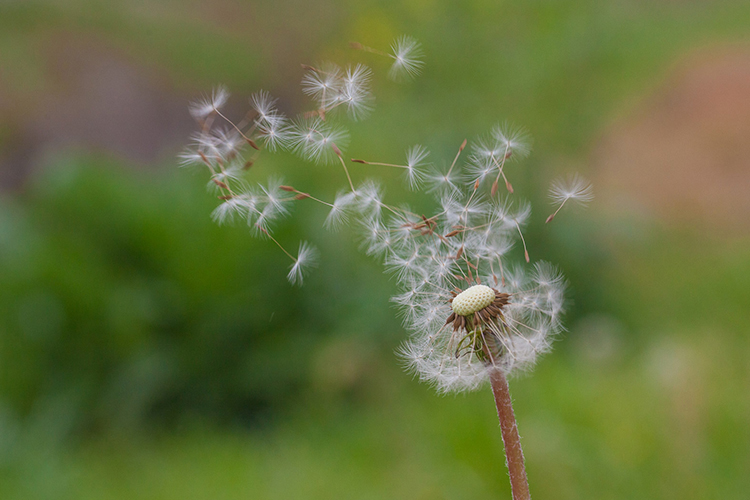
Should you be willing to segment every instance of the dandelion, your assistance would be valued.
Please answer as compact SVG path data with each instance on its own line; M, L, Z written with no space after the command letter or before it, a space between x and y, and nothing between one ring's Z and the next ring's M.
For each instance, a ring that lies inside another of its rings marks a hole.
M507 379L508 375L532 368L540 355L550 350L553 339L562 329L560 319L563 309L564 280L550 264L537 263L528 275L520 268L509 271L505 280L503 261L515 228L519 231L529 212L523 207L517 211L492 209L492 205L471 196L463 200L456 194L445 194L441 203L442 213L429 219L435 227L433 232L444 236L405 246L390 244L386 266L404 285L403 293L393 298L402 310L405 326L412 334L399 353L420 379L433 385L439 392L457 392L477 389L489 381L494 394L505 445L514 498L530 498L518 433L512 409Z
M326 212L322 226L333 231L354 224L364 252L381 259L386 270L397 279L399 291L392 299L398 307L409 336L399 351L412 372L442 393L468 391L491 385L502 433L514 500L529 500L529 489L506 377L532 368L541 355L549 351L556 336L562 331L565 280L552 264L531 261L524 232L531 219L531 205L516 194L505 170L513 162L527 157L532 147L527 131L502 123L472 142L468 158L460 162L469 141L463 140L447 168L427 168L428 149L419 144L407 149L404 162L384 163L352 158L352 163L401 169L407 186L416 191L425 183L434 200L431 211L420 214L404 203L390 204L380 183L371 179L356 185L342 154L350 139L347 129L330 116L360 120L372 110L371 69L361 63L342 67L332 62L311 66L303 65L302 91L314 101L316 108L290 120L276 108L276 100L266 91L258 91L250 97L251 110L241 122L233 122L221 112L229 93L221 86L189 108L201 127L187 150L180 155L180 166L203 165L209 170L209 187L221 201L210 216L219 224L245 218L252 234L276 245L292 261L286 278L292 285L300 285L317 260L317 252L308 242L300 242L296 257L273 235L272 226L291 213L293 203L318 203ZM265 153L287 148L305 160L321 165L341 164L347 183L331 201L274 180L250 189L245 180L249 168ZM388 76L396 81L415 77L423 67L421 45L406 35L394 41L390 54L352 42L352 48L393 59ZM591 185L578 175L552 184L549 196L558 207L546 222L550 222L569 200L583 205L592 199ZM521 266L508 263L519 247L524 250ZM497 196L500 179L506 184L507 196Z
M578 174L574 174L573 176L566 179L559 179L553 182L549 191L549 196L555 205L559 204L556 210L546 219L545 223L549 223L569 200L571 200L579 205L584 206L590 202L594 197L592 184Z

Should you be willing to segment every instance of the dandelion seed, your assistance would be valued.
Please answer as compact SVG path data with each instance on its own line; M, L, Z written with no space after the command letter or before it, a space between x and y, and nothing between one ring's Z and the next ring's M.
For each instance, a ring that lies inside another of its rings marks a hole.
M340 192L337 196L325 221L324 226L331 230L336 230L346 223L348 218L348 213L354 203L356 195L351 192Z
M193 102L189 106L189 113L197 120L202 121L210 115L218 110L225 105L229 97L229 93L226 87L222 86L215 87L210 96L205 96Z
M286 205L290 201L284 198L282 186L283 183L281 179L275 179L273 178L268 180L267 186L259 186L265 196L264 200L267 207L272 206L274 214L286 215L290 212Z
M498 168L492 156L485 156L483 152L482 154L473 154L469 159L467 166L467 171L468 175L466 179L466 184L472 184L478 181L481 183L487 179L493 177L494 172L496 172Z
M430 153L422 145L415 145L407 151L407 165L406 163L407 182L410 189L416 189L426 180L426 175L423 169L426 165L424 161Z
M290 128L287 119L283 115L277 114L270 114L264 119L258 127L258 137L263 140L266 147L269 151L275 151L280 148L285 149L290 139Z
M252 195L245 194L237 196L234 196L227 199L212 212L211 217L217 224L222 225L233 221L237 217L247 217L249 212L255 210L257 201Z
M369 114L372 109L373 96L370 90L370 83L372 76L372 71L366 66L359 64L354 67L347 68L340 94L337 100L345 105L350 116L355 120L360 120Z
M363 247L367 254L381 256L385 255L392 247L391 235L387 228L384 227L381 220L377 218L372 217L365 220L362 225L363 233Z
M187 152L183 153L182 157L186 159L191 158L195 158L197 162L204 164L212 171L227 159L223 155L223 148L215 134L203 132L192 134L191 142Z
M316 266L317 262L317 250L308 243L303 241L300 245L297 257L291 267L287 277L290 282L294 285L301 285L305 276L306 276L311 268Z
M553 182L549 191L549 196L554 204L559 204L558 208L544 221L547 223L551 221L568 201L570 200L581 206L586 206L594 197L592 184L584 178L577 174L565 179L559 179Z
M178 154L179 162L179 167L189 167L199 165L205 165L204 158L199 152L194 150L190 148L188 148L182 152Z
M495 126L492 131L492 135L497 142L505 151L506 158L517 160L528 156L531 150L531 138L526 129L519 127L515 127L505 122L504 124Z
M382 189L379 185L372 181L367 181L354 192L355 196L355 204L360 213L368 220L379 220L382 212L383 205L382 200L383 196Z
M278 214L276 212L273 205L266 205L260 210L256 210L248 213L248 218L247 220L248 224L251 228L253 236L262 238L271 236L271 226Z
M423 170L425 164L424 160L430 154L423 146L417 145L409 149L406 154L406 164L397 164L367 161L359 159L351 159L351 162L362 164L378 166L383 166L404 169L407 185L411 189L416 189L425 180L426 176Z
M338 156L332 146L335 144L339 150L344 148L348 145L349 135L346 129L323 120L318 117L303 117L295 119L288 131L290 147L302 158L318 164L333 164L338 162Z
M459 148L453 161L447 171L443 172L439 170L433 170L427 177L427 181L431 191L434 191L439 193L450 192L459 192L458 182L460 175L454 170L457 164L459 158L467 144L467 140L464 139Z
M272 117L277 113L275 106L277 99L271 97L269 92L261 90L251 95L250 102L252 107L258 115L260 120L267 120Z
M224 190L230 190L230 185L236 188L245 184L242 173L241 163L234 162L225 167L220 167L220 170L213 174L209 182L208 186L211 191L215 191L217 187Z
M344 74L341 68L334 63L326 62L318 68L314 67L307 67L307 70L302 80L302 89L304 93L318 102L319 108L324 110L334 105L340 99L342 88L344 84Z
M441 193L444 192L460 192L459 184L460 176L457 172L447 171L442 171L438 169L432 169L426 176L425 182L426 182L429 191Z
M234 130L226 130L220 129L214 131L215 136L213 140L216 156L224 161L228 161L234 158L237 153L244 145L243 138Z
M400 36L391 46L393 62L388 74L389 78L398 82L412 79L420 73L424 63L421 58L423 57L423 52L418 41L409 36Z

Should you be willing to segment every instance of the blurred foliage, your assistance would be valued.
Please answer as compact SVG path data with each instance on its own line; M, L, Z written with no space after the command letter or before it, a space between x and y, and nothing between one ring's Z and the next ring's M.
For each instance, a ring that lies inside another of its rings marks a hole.
M395 287L377 264L359 253L351 234L321 232L322 211L302 207L277 232L285 244L309 238L321 249L321 265L302 289L286 284L287 259L268 242L251 238L245 227L216 227L208 217L215 203L204 191L204 180L168 165L137 169L103 153L54 150L19 192L2 194L0 208L0 498L56 498L495 498L509 495L500 435L488 392L441 399L403 374L393 353L403 334L388 299ZM199 1L117 2L77 0L8 2L0 6L1 89L13 92L9 122L0 126L0 149L13 146L17 125L39 111L42 96L56 86L39 54L63 32L91 38L128 55L137 65L170 75L170 91L186 99L218 82L227 83L241 98L262 86L281 96L290 108L301 106L298 63L330 58L346 62L362 56L345 51L349 39L382 47L404 31L418 37L428 53L425 74L412 86L397 87L376 78L377 109L371 119L352 127L352 150L367 158L399 157L408 145L424 141L437 158L450 158L459 144L506 118L531 129L537 149L512 180L537 203L548 180L562 165L581 163L603 126L663 77L672 61L688 50L717 40L746 40L750 6L747 2L459 2L203 2ZM585 216L560 218L555 225L531 227L528 237L533 257L558 262L571 282L570 334L531 376L512 382L535 498L745 498L750 488L750 373L747 319L750 243L745 235L722 237L697 228L671 227L651 218L609 220L594 206ZM331 195L341 183L339 171L314 169L282 154L258 163L256 181L279 169L290 183ZM390 193L399 198L398 180L385 175ZM363 59L382 76L384 67L377 59Z
M381 332L398 332L398 323L390 313L377 322L366 306L370 295L381 295L381 305L387 309L386 281L370 283L366 292L353 292L341 284L363 272L372 274L374 264L362 262L354 247L334 256L338 264L326 270L326 276L309 279L304 292L289 286L284 277L290 262L268 242L251 239L244 228L220 228L210 221L211 200L191 178L173 173L147 176L123 170L102 157L57 163L55 169L43 172L22 199L4 204L0 229L4 283L0 296L2 310L1 388L5 401L24 415L32 414L38 405L53 405L77 427L140 426L151 416L166 423L193 413L221 421L254 419L307 386L309 356L324 339L354 326L340 315L372 318L365 324L358 324L350 337L385 338ZM280 236L304 233L305 216L281 229ZM326 245L354 246L334 234Z

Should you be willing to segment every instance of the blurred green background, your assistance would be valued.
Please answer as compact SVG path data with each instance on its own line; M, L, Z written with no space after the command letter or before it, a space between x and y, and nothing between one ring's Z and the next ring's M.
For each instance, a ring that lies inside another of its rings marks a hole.
M278 228L278 238L290 247L307 238L321 249L321 264L301 289L288 286L286 256L242 227L215 227L208 215L218 201L204 191L207 178L177 169L176 157L193 129L186 103L221 82L234 92L228 112L241 117L252 91L270 89L286 112L304 109L300 62L364 62L375 69L376 110L368 120L351 126L351 155L382 161L400 158L407 146L422 142L448 163L459 143L506 119L530 129L536 151L511 173L515 187L535 202L535 219L527 236L533 258L558 262L572 284L567 334L531 375L511 381L532 490L536 499L746 499L750 490L750 205L750 2L737 1L407 1L178 1L31 0L0 3L0 499L510 499L501 438L490 391L441 398L403 372L393 352L405 336L389 298L397 287L377 263L362 255L349 232L329 233L321 228L324 210L302 209ZM421 40L426 53L424 74L408 86L387 82L385 61L347 49L353 39L382 49L404 32ZM330 197L344 182L338 169L312 166L287 154L265 155L251 171L254 182L279 173L292 185ZM545 189L551 177L575 169L594 179L598 197L587 212L564 212L546 228ZM398 178L383 173L392 200L405 199Z

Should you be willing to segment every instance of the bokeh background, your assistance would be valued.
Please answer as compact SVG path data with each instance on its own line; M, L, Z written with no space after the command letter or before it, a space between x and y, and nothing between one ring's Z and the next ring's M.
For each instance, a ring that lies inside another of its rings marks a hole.
M441 398L403 372L394 351L405 336L389 298L397 287L377 263L363 255L351 233L323 231L324 210L304 209L279 227L278 238L292 248L300 238L312 241L322 252L320 266L301 289L286 283L287 258L268 242L252 238L246 227L215 227L208 215L218 201L205 191L206 177L178 169L176 157L194 129L186 104L220 82L232 89L228 113L240 117L252 91L270 89L289 113L309 106L299 89L302 62L364 62L375 69L376 110L369 119L351 127L350 154L373 159L400 158L406 147L421 142L433 150L433 160L450 160L458 144L505 120L525 126L536 139L533 156L511 172L516 188L535 203L535 220L527 236L533 258L557 262L571 281L568 332L532 374L511 381L533 494L538 499L746 499L750 491L750 9L748 1L385 1L95 0L6 0L0 3L0 499L510 499L501 439L490 391ZM385 80L386 62L347 48L352 39L383 49L404 32L420 39L426 52L424 73L413 84L397 85ZM331 196L344 182L337 168L315 167L288 154L265 155L251 171L253 181L278 173L297 187ZM564 212L547 227L545 191L551 178L574 169L594 179L597 198L586 212ZM408 196L389 172L379 172L394 201Z

